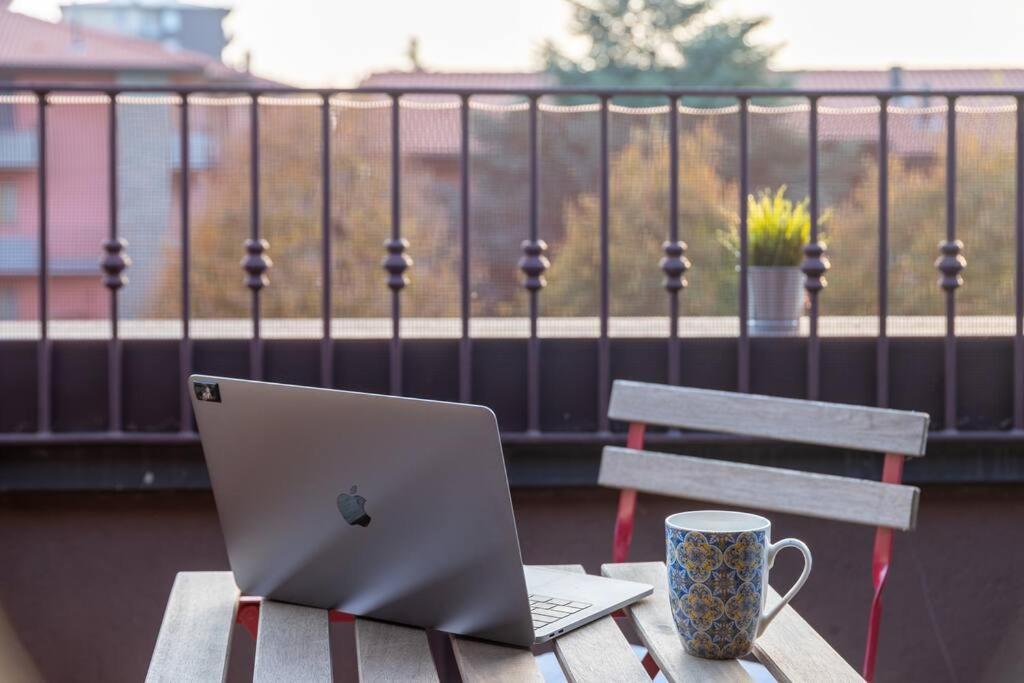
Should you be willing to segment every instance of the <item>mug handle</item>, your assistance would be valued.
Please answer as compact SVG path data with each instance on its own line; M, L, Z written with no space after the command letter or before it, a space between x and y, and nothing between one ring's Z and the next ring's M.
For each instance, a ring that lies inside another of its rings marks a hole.
M760 636L768 625L791 600L803 586L808 578L812 567L812 557L809 549L802 541L792 538L788 538L769 545L767 552L767 565L769 569L773 566L776 554L782 549L789 547L795 548L803 554L804 560L804 567L802 573L794 584L776 605L762 614L758 626L757 635Z

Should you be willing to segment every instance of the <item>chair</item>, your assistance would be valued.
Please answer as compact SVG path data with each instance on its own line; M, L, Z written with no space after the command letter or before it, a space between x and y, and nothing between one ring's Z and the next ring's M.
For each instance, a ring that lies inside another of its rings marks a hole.
M923 413L615 380L608 410L609 418L629 423L626 448L607 446L602 454L598 484L621 489L613 543L613 562L626 562L631 542L637 491L876 526L873 556L874 595L871 604L862 676L869 682L874 676L881 611L881 597L891 562L894 530L910 531L915 527L919 489L901 484L904 458L925 455L929 416ZM885 453L881 482L647 451L643 450L646 425L690 429Z

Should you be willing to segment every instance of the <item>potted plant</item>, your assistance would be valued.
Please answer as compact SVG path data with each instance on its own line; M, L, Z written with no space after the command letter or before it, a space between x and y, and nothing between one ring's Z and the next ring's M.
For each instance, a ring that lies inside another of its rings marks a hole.
M797 203L785 197L786 186L781 186L774 194L768 188L748 197L748 255L747 286L749 295L748 330L751 334L781 336L798 334L800 318L805 305L804 276L800 268L805 248L810 239L810 219L808 197ZM727 248L739 255L738 221L734 221L732 227L723 240ZM819 227L826 220L822 216L819 220Z

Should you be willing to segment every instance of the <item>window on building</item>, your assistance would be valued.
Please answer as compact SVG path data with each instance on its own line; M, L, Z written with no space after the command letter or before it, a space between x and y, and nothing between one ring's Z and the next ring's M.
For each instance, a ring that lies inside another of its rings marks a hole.
M178 10L172 9L164 9L161 14L161 21L163 29L165 33L174 34L179 32L181 28L181 16Z
M0 286L0 320L13 320L18 319L18 299L17 292L14 287L9 286Z
M5 226L14 224L17 220L18 209L17 204L17 187L15 183L0 181L0 226Z
M10 129L14 129L14 104L11 102L6 102L0 101L0 130Z

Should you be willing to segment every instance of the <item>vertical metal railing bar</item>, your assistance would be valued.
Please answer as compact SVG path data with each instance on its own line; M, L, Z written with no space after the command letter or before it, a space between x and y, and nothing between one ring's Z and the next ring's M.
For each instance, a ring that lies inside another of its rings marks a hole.
M598 347L598 407L597 405L599 432L609 432L608 404L611 385L610 372L610 350L609 327L610 303L610 238L609 211L610 189L609 144L609 97L600 97L600 227L600 321Z
M527 420L529 432L539 432L540 426L540 345L538 336L539 292L540 286L528 287L529 307L529 337L527 345L527 364L528 368L527 387ZM539 166L539 97L529 97L528 143L529 147L529 241L534 245L539 245L539 195L540 191Z
M122 430L121 373L122 350L119 334L118 286L111 281L120 273L115 273L106 279L110 295L109 303L110 309L111 337L108 347L108 430L115 432ZM117 93L112 91L109 95L108 128L108 191L109 241L107 245L108 258L115 256L118 243L118 208L119 194L117 169L118 161L118 138Z
M670 96L668 118L669 152L669 221L668 249L679 241L679 117L678 98ZM679 328L679 289L669 288L669 328L667 373L669 385L679 385L681 380Z
M180 199L181 243L180 257L182 338L179 349L180 384L180 431L185 432L192 432L191 407L187 377L192 371L193 360L190 321L191 312L190 265L190 122L188 94L182 94L180 106L180 165L181 195Z
M818 185L819 163L819 132L818 99L812 96L809 100L809 204L810 232L809 243L814 246L819 240L819 200ZM807 399L818 400L820 393L820 341L818 333L819 311L819 291L808 291L810 300L809 321L809 334L807 352Z
M392 103L391 120L391 244L398 246L401 242L401 164L400 95L396 93L391 96ZM392 287L391 310L392 333L389 345L389 390L392 395L400 395L402 391L402 348L400 330L400 287Z
M750 389L750 341L748 327L749 314L748 269L748 205L749 183L749 98L739 96L739 184L739 241L740 245L739 284L739 332L737 370L739 391L747 393Z
M957 369L955 323L956 308L955 295L955 287L946 288L946 324L944 349L945 429L952 430L957 428L957 386L956 375ZM956 200L957 178L956 129L956 98L951 96L947 100L946 214L946 242L953 245L956 241Z
M260 135L259 94L254 92L251 96L250 111L250 230L250 240L254 246L260 244L260 150L259 139ZM263 350L261 328L260 288L249 283L252 291L251 299L252 336L250 342L250 378L257 380L263 379Z
M1016 102L1015 157L1015 325L1014 348L1014 398L1013 429L1024 430L1024 96L1017 96Z
M38 310L40 329L40 339L37 351L37 431L44 434L51 432L51 369L52 357L48 321L48 215L47 204L47 132L46 113L48 92L44 91L37 91L37 118L38 134L37 138L38 188L38 267L39 271Z
M459 400L468 403L472 397L472 349L470 337L471 290L470 271L470 185L469 181L470 165L470 106L469 95L463 95L461 99L460 114L459 198L460 204L460 249L461 253L460 274L460 334L458 358L459 364Z
M878 178L878 260L877 285L878 307L878 334L876 348L876 406L881 407L889 407L889 347L887 331L888 301L889 233L889 196L888 111L888 97L880 97L879 102Z
M333 349L331 328L333 303L332 294L332 255L331 214L331 155L332 151L331 98L330 94L323 94L321 106L321 232L321 305L322 331L320 349L320 382L322 387L329 388L333 387Z

